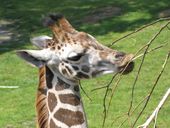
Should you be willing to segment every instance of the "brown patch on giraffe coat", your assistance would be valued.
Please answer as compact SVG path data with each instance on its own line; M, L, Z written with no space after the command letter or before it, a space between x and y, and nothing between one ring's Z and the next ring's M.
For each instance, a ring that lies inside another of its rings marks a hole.
M60 27L59 27L56 25L55 24L52 28L53 33L55 38L61 40L61 36L59 35L63 34L63 32Z
M66 75L67 74L67 70L66 69L62 69L61 71L63 75Z
M46 95L47 93L47 89L45 88L38 88L39 93Z
M79 92L79 86L77 85L74 86L74 91Z
M78 72L76 76L79 78L89 78L89 76L88 75L81 72Z
M79 67L72 65L74 66L72 66L74 70L79 70Z
M64 36L62 39L62 43L66 42L66 40Z
M81 68L82 71L87 73L91 70L90 69L87 65L83 65Z
M82 125L80 124L84 123L85 120L84 119L83 113L79 111L76 111L76 112L66 109L64 109L60 108L54 115L55 118L60 121L64 123L70 127L74 125Z
M60 91L66 89L70 87L71 86L60 79L58 77L58 83L55 87L56 92L57 91Z
M73 44L77 44L76 40L75 41L74 37L72 41L75 43Z
M49 49L54 50L56 49L56 43L58 43L58 40L57 42L54 38L53 40L49 40L47 48L51 48Z
M104 52L99 52L99 56L103 59L107 59L106 58L108 55L108 53L103 51Z
M50 88L48 89L52 88L52 82L54 75L48 67L46 67L46 78L47 88Z
M69 38L68 35L68 33L64 33L64 38L65 36L66 40Z
M72 38L76 40L76 41L81 43L81 44L84 48L88 48L93 47L95 49L102 50L106 49L104 50L108 50L110 49L106 47L99 43L98 42L94 37L84 32L78 32L80 33L76 34L77 35Z
M71 33L71 34L75 34L77 32L67 20L63 17L63 18L60 19L59 22L60 27L65 31Z
M76 106L80 104L80 99L77 95L71 94L61 94L60 93L59 98L62 103L73 105Z
M51 118L50 123L50 128L62 128L58 126L57 126Z
M87 41L88 42L89 41L87 37L87 34L84 32L79 32L79 33L76 38L78 40L76 41L83 42L82 44L87 47L90 47L86 45L88 45Z
M55 95L56 94L54 94L50 92L48 94L48 106L51 112L52 112L55 107L57 104L57 99Z
M55 46L53 46L49 49L51 50L55 50Z
M59 42L58 38L57 40L54 34L53 36L53 42L55 42L55 44L58 44Z

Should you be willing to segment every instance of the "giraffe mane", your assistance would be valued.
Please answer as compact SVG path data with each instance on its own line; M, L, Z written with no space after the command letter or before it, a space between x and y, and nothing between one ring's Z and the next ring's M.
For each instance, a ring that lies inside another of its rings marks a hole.
M47 95L47 87L48 85L46 84L50 83L47 81L51 80L49 78L51 77L52 79L50 72L49 74L49 69L45 66L39 69L39 85L37 91L36 103L37 115L38 127L41 128L48 128L48 119L49 115L47 105L46 99L47 97L46 93Z

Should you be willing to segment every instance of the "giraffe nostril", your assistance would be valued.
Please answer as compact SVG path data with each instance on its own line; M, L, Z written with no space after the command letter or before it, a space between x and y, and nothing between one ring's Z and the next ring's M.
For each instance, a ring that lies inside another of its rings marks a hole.
M120 59L126 55L124 52L117 52L115 56L116 59Z

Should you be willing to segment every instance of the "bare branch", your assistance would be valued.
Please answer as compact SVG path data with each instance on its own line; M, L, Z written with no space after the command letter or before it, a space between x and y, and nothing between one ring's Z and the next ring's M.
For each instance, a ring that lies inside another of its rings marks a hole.
M147 46L148 45L145 45L141 47L135 54L133 59L131 60L133 61L143 56L144 54L143 53L137 56L137 54ZM147 51L146 55L147 54L151 52L155 51L167 45L169 43L164 43L166 44L163 44L151 49L152 50ZM104 89L108 87L108 85L106 85L104 86L98 87L91 90L91 92L96 91L102 89Z
M131 110L133 106L133 104L134 92L137 81L139 77L140 72L145 59L146 54L152 52L161 48L168 44L167 43L156 47L149 50L150 45L153 43L153 42L168 25L169 25L170 21L168 21L151 39L148 43L143 46L134 54L134 58L132 58L132 60L136 60L137 58L142 57L141 63L137 72L137 73L136 77L132 86L132 90L130 106L127 115L127 117L119 127L123 126L124 122L125 122L129 119L130 121L130 117L134 111L139 107L137 106L132 112ZM99 87L92 90L92 91L96 91L97 90L106 88L105 94L103 100L103 105L104 111L103 109L104 115L102 127L104 127L105 123L108 113L111 103L114 93L117 88L119 83L122 78L122 73L120 73L120 75L118 79L112 88L111 96L109 100L108 108L106 110L106 100L110 86L114 78L114 75L112 78L110 82L105 86ZM160 21L169 20L170 18L170 17L166 18L163 18L146 25L140 28L133 32L128 34L123 37L122 37L114 42L113 42L111 46L115 43L131 35L140 31L145 28L157 23ZM149 100L151 95L150 93L148 97L147 95L147 101L145 102L147 105L148 98ZM136 119L134 124L131 125L132 128L133 128L138 119L137 119ZM138 54L144 49L144 53L139 55ZM127 65L122 72L125 70L129 63ZM139 114L139 116L138 118L141 116Z
M99 87L98 87L91 90L91 92L95 91L106 88L109 86L107 85Z
M112 99L115 91L117 88L119 83L122 78L123 72L124 72L131 61L129 61L129 62L121 72L119 77L112 89L111 96L109 102L108 107L106 111L106 115L104 120L107 120L106 119L107 115L110 108ZM103 123L103 128L105 124L105 121Z
M86 92L82 86L80 80L79 82L80 88L81 88L83 92L90 101L92 101L92 100Z
M111 103L115 90L116 90L119 83L122 78L123 73L126 69L132 60L133 59L132 57L130 61L129 59L129 61L121 72L119 77L115 84L115 86L113 86L110 99L109 102L108 107L106 111L106 115L104 120L106 120L107 114L109 110ZM145 46L141 47L136 53L135 55L137 55L141 50L147 46L146 44ZM103 122L103 126L104 128L105 121Z
M166 44L163 44L151 49L149 51L148 50L146 54L153 52L161 48L166 46L168 43L164 43ZM96 91L102 89L104 89L108 87L108 85L106 85L104 86L98 87L91 90L91 92ZM131 60L133 61L143 56L144 54L143 53L137 56L133 56L135 57ZM145 47L147 46L145 45L141 48L142 49L134 54L137 55L137 53L138 53Z
M154 83L152 88L147 99L145 104L143 108L136 119L133 125L133 127L134 127L140 117L145 109L148 103L155 88L162 74L163 73L167 63L170 56L170 51L167 55L163 65L162 64L162 68L155 82Z
M142 58L141 63L137 72L137 74L135 78L134 82L132 86L131 100L129 110L128 114L129 113L130 113L133 103L134 94L134 90L138 79L139 77L140 72L144 62L146 54L147 53L150 46L153 42L159 35L168 25L170 22L169 20L160 30L156 33L146 45L144 53Z
M169 31L170 29L170 27L168 26L167 27Z
M116 90L119 83L122 78L122 74L121 74L115 84L112 89L111 96L110 98L108 107L107 112L108 113L111 103L115 90Z
M129 33L126 35L118 39L113 42L112 43L109 47L110 47L119 41L120 41L138 32L144 29L145 28L146 28L155 24L161 21L169 20L170 18L170 17L165 17L167 18L161 18L155 21L143 26L140 28L130 33Z
M108 94L109 88L117 74L115 74L112 78L110 82L108 84L106 88L106 90L103 100L103 110L104 116L102 126L104 128L104 126L107 114L106 107L106 98Z
M113 128L113 125L116 121L117 123L117 120L126 116L127 116L127 112L125 113L123 113L123 114L119 116L114 119L113 120L111 125Z
M127 121L130 116L132 116L132 115L139 107L148 97L150 95L148 95L142 99L138 104L137 106L136 104L136 106L130 114L128 116L128 112L126 113L127 117L120 125L119 128L122 126L123 126L123 124ZM116 121L113 121L112 124L113 126L113 123ZM119 118L120 118L120 117L119 116Z
M162 99L159 103L158 105L149 118L147 119L145 123L137 127L140 128L147 128L151 122L151 121L155 119L155 121L154 128L156 128L155 125L156 127L156 122L157 116L160 110L169 96L170 96L170 87L165 94Z
M161 48L167 45L169 43L164 43L166 44L163 44L151 49L152 50L147 51L146 54L150 53L151 52L156 51L156 50ZM133 58L132 61L136 60L138 58L142 57L144 54L143 53Z

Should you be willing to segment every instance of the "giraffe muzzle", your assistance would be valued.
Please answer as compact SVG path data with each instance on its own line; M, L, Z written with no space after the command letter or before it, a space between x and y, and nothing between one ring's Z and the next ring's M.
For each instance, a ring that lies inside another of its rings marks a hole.
M125 55L125 56L121 61L120 65L118 67L119 73L126 74L130 73L134 68L134 62L132 60L134 56L133 54L127 54L129 55Z

